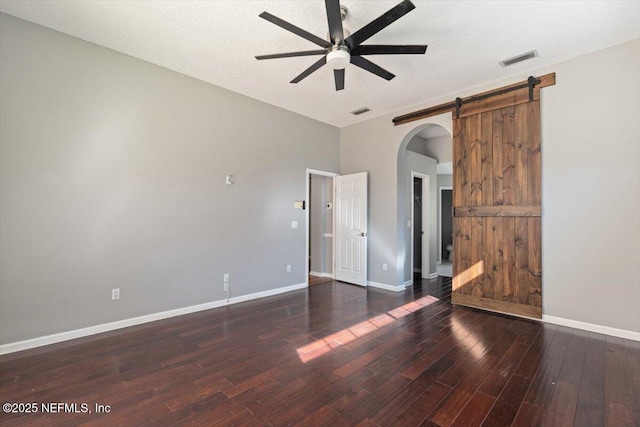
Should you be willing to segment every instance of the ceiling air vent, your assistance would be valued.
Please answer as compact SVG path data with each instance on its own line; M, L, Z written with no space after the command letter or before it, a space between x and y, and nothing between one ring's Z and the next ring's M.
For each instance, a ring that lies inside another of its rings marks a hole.
M504 68L505 67L512 65L516 63L524 61L538 56L538 54L536 50L532 50L532 51L527 52L510 58L499 62L500 66Z
M364 107L359 109L358 109L351 112L351 114L356 115L360 115L370 111L370 109L366 107Z

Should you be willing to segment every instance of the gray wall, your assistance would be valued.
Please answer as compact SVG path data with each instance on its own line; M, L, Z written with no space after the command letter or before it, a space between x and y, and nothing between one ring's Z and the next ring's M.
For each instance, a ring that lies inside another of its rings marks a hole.
M437 178L438 186L439 187L452 187L453 185L453 175L449 174L438 174Z
M396 286L399 277L391 271L381 271L380 262L396 260L395 269L402 268L400 252L394 244L399 220L393 201L398 201L397 164L394 160L412 137L431 123L440 124L451 132L452 122L450 113L399 126L392 126L394 116L450 101L455 96L467 96L548 72L556 72L557 84L542 90L542 169L543 189L542 212L543 292L543 315L626 330L640 332L640 220L640 124L638 120L640 116L640 40L634 40L525 74L508 76L503 80L480 87L464 89L450 98L435 99L413 107L375 118L341 129L340 163L343 173L368 170L370 178L370 224L375 233L369 240L369 275L372 280Z
M310 271L317 273L327 273L332 274L333 265L332 258L332 248L333 242L332 238L325 237L325 233L332 233L333 209L328 210L325 203L333 201L333 178L319 175L311 175L311 198L309 207L310 211Z
M542 175L543 309L545 314L640 332L640 77L640 39L573 59L548 70L557 72L557 85L543 90L541 112L542 132Z
M411 151L425 156L429 155L427 153L426 141L423 137L416 135L410 140L405 150Z
M406 149L422 155L436 159L438 163L447 163L452 162L452 135L444 135L427 139L416 135L410 141Z
M451 135L444 135L442 136L425 139L425 144L426 156L434 158L440 163L447 163L452 162L453 147Z
M232 297L305 282L305 212L294 208L294 200L304 200L306 168L337 171L339 166L339 129L7 15L0 15L0 327L1 344L227 298L222 285L222 273L230 272ZM111 288L121 288L121 300L110 301ZM224 185L227 174L234 174L234 186ZM299 228L291 229L291 220L299 221ZM293 272L286 273L286 264L292 264Z

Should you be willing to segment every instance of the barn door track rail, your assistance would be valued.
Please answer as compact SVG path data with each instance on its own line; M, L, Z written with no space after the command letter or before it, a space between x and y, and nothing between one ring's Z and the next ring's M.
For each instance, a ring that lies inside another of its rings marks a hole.
M465 117L467 116L497 109L511 105L515 105L539 99L540 95L540 89L549 86L555 85L555 73L550 73L537 78L530 76L527 80L503 87L464 98L458 97L453 101L425 109L420 110L393 118L394 125L399 125L441 114L451 111L455 118Z

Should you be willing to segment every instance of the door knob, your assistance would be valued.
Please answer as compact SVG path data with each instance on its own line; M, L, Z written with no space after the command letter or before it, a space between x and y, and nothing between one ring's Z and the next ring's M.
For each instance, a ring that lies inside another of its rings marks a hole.
M365 237L366 235L366 233L365 232L361 232L359 235L362 237Z

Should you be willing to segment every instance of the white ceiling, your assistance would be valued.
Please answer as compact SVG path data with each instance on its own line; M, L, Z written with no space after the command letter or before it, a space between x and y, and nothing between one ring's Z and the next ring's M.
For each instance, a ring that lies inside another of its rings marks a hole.
M254 55L302 50L318 49L315 45L258 17L264 10L324 38L327 33L326 11L322 0L274 1L161 1L61 0L40 1L0 0L1 11L179 72L339 127L446 96L493 81L523 73L573 57L640 37L640 1L414 1L417 8L363 44L429 44L426 55L394 55L369 57L372 61L398 76L389 82L352 65L347 66L345 91L335 92L332 69L325 66L298 84L289 84L290 80L316 61L318 57L302 57L256 61ZM350 12L344 24L352 33L396 5L400 1L379 1L343 0ZM536 48L540 56L505 69L498 66L499 61ZM365 105L372 111L357 117L348 113Z

